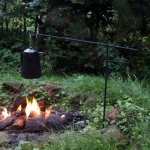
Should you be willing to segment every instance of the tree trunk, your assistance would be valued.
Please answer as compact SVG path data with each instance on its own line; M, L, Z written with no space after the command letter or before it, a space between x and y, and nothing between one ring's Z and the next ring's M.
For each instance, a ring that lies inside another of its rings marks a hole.
M3 31L4 26L4 24L3 26L4 21L2 17L1 27Z
M38 15L36 15L35 19L35 23L34 34L38 33L37 32L38 22ZM34 35L33 40L34 41L36 41L36 37Z
M38 19L38 15L36 15L35 25L35 29L34 33L36 34L37 33L37 29Z
M5 3L3 8L3 12L6 12L7 10L7 1L5 0ZM7 33L8 31L8 20L9 19L5 18L6 30Z
M24 15L24 31L26 34L26 17Z
M42 21L42 20L41 16L40 19L37 15L36 20L39 25L39 34L45 34L46 30L46 23L45 25ZM33 46L33 48L35 48L39 46L44 45L45 41L44 43L44 38L46 38L42 36L38 36Z
M6 32L8 32L8 20L9 19L5 18L6 24Z

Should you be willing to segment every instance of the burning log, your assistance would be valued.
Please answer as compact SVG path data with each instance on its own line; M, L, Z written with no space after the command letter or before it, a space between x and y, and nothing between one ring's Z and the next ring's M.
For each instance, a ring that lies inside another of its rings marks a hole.
M41 111L40 110L40 115L37 115L37 113L33 111L31 112L30 113L29 117L34 117L41 116L45 116L45 112Z
M9 113L5 107L0 116L0 130L4 130L3 129L11 124L12 124L13 118L14 117L11 117L10 111Z
M0 115L0 130L2 130L9 126L10 129L13 130L20 130L32 132L42 131L50 129L58 131L59 130L63 130L69 127L68 126L68 125L74 127L78 121L84 120L85 121L87 119L86 116L80 115L75 115L74 112L69 112L65 114L55 108L56 109L52 109L52 106L48 107L50 108L46 108L46 101L42 101L38 102L37 101L33 96L32 102L31 100L30 102L26 96L26 100L24 99L20 96L19 95L14 103L13 111L12 113L8 112L6 108L4 108L4 109ZM86 121L82 126L83 128L86 124ZM45 112L40 110L45 110Z
M26 108L27 104L26 100L20 96L18 96L15 101L13 106L12 111L16 111L21 104L22 111ZM46 102L44 99L43 101L39 101L38 104L40 108L41 111L45 111L45 110L47 106Z
M50 116L46 121L45 125L47 128L48 130L48 128L51 129L56 130L56 131L65 129L65 127L63 125L63 121L64 119L60 117L62 116Z
M53 114L50 116L49 117L46 121L45 123L46 127L57 131L60 130L65 130L67 125L71 123L69 122L70 118L72 118L72 113L68 112L70 113L65 114L61 114L57 115L59 114L53 115Z
M20 117L22 114L22 112L17 112L15 111L10 114L15 117Z
M29 132L33 132L45 130L52 129L58 131L58 130L62 130L66 129L65 126L67 121L70 116L71 115L65 115L67 116L63 115L59 116L60 115L51 115L46 119L45 120L45 116L43 111L42 115L41 115L37 117L33 116L35 117L29 117L26 121L25 130Z
M68 129L68 127L72 126L73 128L77 130L85 127L86 126L86 122L82 124L78 125L80 126L76 125L76 124L78 121L87 120L87 116L81 115L75 115L71 112L69 112L66 114L59 113L59 115L56 110L51 110L52 113L51 113L47 116L46 112L40 112L40 115L34 114L34 112L31 112L28 118L20 113L22 115L20 116L16 116L15 114L20 112L12 112L11 116L9 116L6 118L5 119L3 115L0 115L0 130L2 130L9 126L11 130L21 130L31 132L35 132L42 131L46 130L47 131L52 129L57 131L60 130L64 130Z
M19 117L15 119L11 127L11 130L20 130L24 128L26 120L26 116L25 115L20 117Z
M0 130L2 130L9 126L12 122L10 121L4 121L6 120L0 122Z
M13 123L13 119L15 118L12 117L8 117L8 118L1 120L0 121L0 130L2 130L9 126ZM0 116L0 118L1 118L1 117Z
M45 126L44 121L44 119L45 121L44 116L40 116L36 117L29 117L26 121L25 130L31 132L40 131L44 130Z
M39 101L38 104L39 106L41 111L45 111L45 110L47 106L46 101L44 99L43 101Z
M25 99L20 96L18 96L15 101L13 106L12 111L16 111L19 107L21 105L22 110L25 109L25 108L27 104Z

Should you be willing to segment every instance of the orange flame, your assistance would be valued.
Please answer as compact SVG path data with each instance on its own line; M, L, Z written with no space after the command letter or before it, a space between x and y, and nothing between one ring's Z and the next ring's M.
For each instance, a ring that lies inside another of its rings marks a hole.
M45 120L48 119L48 118L51 113L52 106L49 106L51 107L47 110L46 108L45 113Z
M8 108L4 108L3 112L2 113L3 119L1 121L5 119L10 116L11 116L10 111L8 114L7 109Z
M27 97L26 98L27 105L25 110L27 119L32 111L33 112L37 114L38 115L40 115L40 108L38 104L36 99L33 97L32 101L29 101Z
M22 109L21 105L20 105L17 110L17 112L20 112Z

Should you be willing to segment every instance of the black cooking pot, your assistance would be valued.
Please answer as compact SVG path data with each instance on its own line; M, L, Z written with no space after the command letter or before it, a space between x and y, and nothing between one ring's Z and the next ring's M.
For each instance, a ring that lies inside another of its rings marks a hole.
M21 68L22 70L21 75L22 77L28 79L33 79L40 78L42 76L40 62L39 56L39 52L38 51L33 49L31 47L28 49L24 50L23 54L22 52L21 55Z

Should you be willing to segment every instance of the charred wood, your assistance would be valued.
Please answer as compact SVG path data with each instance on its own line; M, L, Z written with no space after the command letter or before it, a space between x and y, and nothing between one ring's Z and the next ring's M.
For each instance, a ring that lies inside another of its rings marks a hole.
M64 130L65 128L65 126L63 126L63 120L65 120L60 117L62 116L50 116L46 121L46 123L45 124L47 129L49 130L50 129L58 131L59 130Z
M39 101L38 104L40 108L41 111L45 111L46 107L48 106L45 100L41 101Z
M11 130L20 130L24 128L26 120L26 116L25 115L20 117L19 117L15 119L11 127Z
M9 117L3 120L0 120L0 130L2 130L9 126L13 123L13 119L15 119L13 117ZM1 116L0 118L2 118Z
M10 114L13 115L11 116L18 117L22 115L22 112L18 112L14 111Z
M26 122L25 129L26 131L31 132L41 131L44 130L45 127L44 122L45 118L44 120L44 116L40 116L38 117L29 117Z
M25 109L25 108L27 104L25 99L20 96L18 96L15 101L13 106L12 111L16 111L21 104L22 110Z

